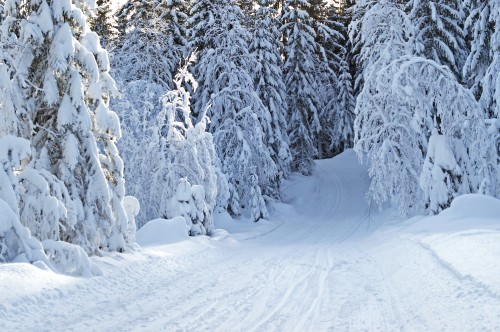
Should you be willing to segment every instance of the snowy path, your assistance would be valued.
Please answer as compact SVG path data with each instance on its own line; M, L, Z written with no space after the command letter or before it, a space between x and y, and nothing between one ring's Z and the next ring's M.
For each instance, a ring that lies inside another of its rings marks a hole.
M336 159L318 162L314 176L307 178L296 176L288 185L285 201L293 206L277 203L274 217L275 223L260 235L236 241L222 236L219 240L197 239L163 247L149 248L145 253L98 258L104 276L86 279L54 275L28 265L0 265L0 294L7 295L0 299L0 331L52 331L56 330L97 331L192 331L432 331L436 330L455 331L500 331L500 277L480 280L471 275L464 275L450 263L422 237L397 231L397 227L381 226L382 217L377 214L372 218L369 208L363 198L368 186L366 171L357 164L353 153L346 153ZM10 268L20 279L13 284L20 289L12 290L12 280L7 280ZM499 231L489 230L492 243L500 243ZM234 235L244 237L245 233Z

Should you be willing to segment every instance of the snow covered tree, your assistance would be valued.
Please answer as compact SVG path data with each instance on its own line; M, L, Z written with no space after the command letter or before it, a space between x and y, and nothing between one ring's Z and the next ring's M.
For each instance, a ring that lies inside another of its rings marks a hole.
M401 7L393 0L383 0L379 2L364 0L360 0L354 10L364 13L361 17L354 20L349 28L351 41L353 43L356 54L355 58L358 75L356 83L358 89L362 88L363 84L371 73L379 70L394 60L405 55L411 54L411 47L410 43L413 35L413 25Z
M479 101L484 110L486 115L490 117L494 116L498 118L500 117L500 86L499 82L500 64L500 3L494 2L489 5L489 8L490 13L488 23L494 25L494 29L489 40L482 40L484 36L477 36L479 40L474 39L474 45L472 57L476 56L480 57L482 52L489 52L489 63L480 82L481 88ZM486 23L480 21L481 25L476 29L485 29L487 31ZM484 44L481 49L482 42Z
M492 152L492 141L488 137L481 113L471 92L458 83L454 75L448 68L423 58L407 56L396 60L372 74L366 81L362 93L358 96L356 108L357 114L355 125L356 140L355 148L360 157L366 154L370 161L369 173L372 180L368 196L379 204L391 199L396 202L402 215L420 211L423 207L423 203L434 212L447 207L453 197L461 194L477 192L487 184L494 190L497 182L496 167L496 158ZM434 128L438 129L429 148L428 143ZM423 161L427 155L424 169Z
M112 61L118 84L122 93L122 98L113 100L112 105L117 111L122 122L123 138L120 142L119 147L122 154L127 161L125 165L125 175L128 193L138 198L142 206L137 218L139 225L148 220L159 217L158 201L150 198L150 188L144 185L161 166L144 159L144 147L148 147L150 153L149 160L162 160L161 149L153 144L158 144L164 125L161 120L156 121L162 110L161 97L165 92L174 88L173 79L179 65L184 58L187 48L185 22L187 18L185 1L179 0L168 1L152 0L128 0L118 12L120 35L114 40L112 52ZM159 185L165 185L160 179Z
M43 251L41 243L31 236L29 229L20 224L18 203L19 199L19 186L18 181L14 174L14 169L19 167L22 160L28 157L31 151L29 141L13 136L3 136L0 140L0 212L2 216L0 220L0 263L14 261L25 261L34 262L38 260L47 262L48 260Z
M319 138L323 157L330 156L337 154L352 146L353 139L354 103L355 103L352 85L352 77L350 73L349 62L347 24L348 20L345 6L341 7L330 6L326 7L324 23L330 30L323 34L323 41L327 62L330 69L322 71L323 75L318 75L322 78L322 97L320 117L322 128Z
M2 25L2 38L14 42L20 39L25 45L12 55L17 65L15 85L22 97L15 106L17 114L24 112L30 130L23 133L32 143L32 166L43 176L44 169L65 185L73 204L76 221L74 227L62 229L60 239L82 246L89 253L95 253L102 249L123 250L125 246L122 227L127 222L122 205L123 193L122 164L115 147L115 142L120 136L119 122L115 114L108 109L109 96L118 93L109 72L109 65L106 51L100 47L98 36L90 30L86 20L92 9L91 4L83 1L54 2L29 0L23 1L7 1L5 9L5 19Z
M353 89L356 97L362 89L364 81L364 65L362 60L360 54L365 38L362 38L361 33L363 20L368 19L368 18L365 14L371 7L377 3L377 1L371 0L358 0L358 1L350 3L348 10L350 14L350 22L348 26L349 43L350 47L349 51L351 72L353 76Z
M272 117L269 122L271 127L267 130L271 133L268 143L271 147L272 157L278 167L281 178L287 177L290 171L290 165L291 159L289 147L289 141L286 122L287 110L287 105L286 88L283 79L281 54L283 47L280 41L280 33L278 27L277 11L271 7L273 0L258 0L259 7L255 16L252 33L252 39L250 43L250 53L254 55L259 65L253 72L255 79L256 90L265 107L267 107Z
M187 69L194 57L180 68L174 80L175 89L167 92L162 99L162 109L155 118L155 122L148 130L142 143L142 163L138 164L139 170L136 170L138 178L132 180L139 188L137 196L143 207L139 222L162 217L170 218L181 215L185 217L189 225L191 235L204 234L210 234L213 230L212 212L217 205L223 208L227 205L228 194L224 175L220 171L220 163L216 155L212 135L206 131L206 118L194 125L191 118L190 94L187 89L186 85L191 83L193 91L198 86ZM187 195L190 199L183 199ZM181 182L185 184L180 187Z
M116 23L111 6L111 0L97 0L95 12L90 20L91 29L99 35L102 47L105 48L109 46L109 42L116 36L118 32Z
M210 130L213 134L218 155L222 163L222 170L228 177L231 197L228 209L234 214L239 214L241 207L246 207L254 199L251 195L259 195L258 191L250 192L252 167L256 167L260 187L263 195L275 195L279 184L279 173L268 143L272 135L270 131L272 116L255 91L252 71L259 65L249 51L250 32L240 23L243 17L241 10L234 1L218 0L210 0L192 1L190 24L193 47L200 49L199 60L195 67L196 77L201 87L195 95L195 110L199 120L209 106L208 115L211 119Z
M466 27L472 37L471 46L471 50L464 67L464 78L474 93L484 114L490 126L489 130L492 137L496 142L497 155L500 155L500 126L497 119L500 118L500 82L499 78L500 70L500 5L499 1L484 2L472 0L466 2L469 13L466 23Z
M347 60L347 53L341 60L337 85L337 90L336 107L336 111L331 119L331 125L327 127L329 131L327 131L330 144L329 149L335 153L339 153L349 148L353 148L354 134L355 102L354 93L352 85L352 78Z
M142 80L159 84L163 86L164 90L173 88L172 81L179 64L187 54L187 46L185 22L187 18L187 8L183 0L171 0L167 1L157 0L128 0L117 14L120 30L120 34L115 43L112 53L119 80L125 83Z
M224 178L218 179L220 175L219 164L216 158L212 135L206 132L206 118L193 126L191 115L190 93L186 90L185 84L191 84L193 90L197 90L197 83L192 75L188 70L188 66L196 59L193 55L190 60L181 68L174 81L176 89L169 92L163 98L163 113L165 124L165 143L169 145L168 157L171 164L170 176L174 176L173 181L178 182L177 191L164 212L167 218L172 218L179 215L184 216L190 229L190 235L211 234L214 228L212 214L217 204L224 208L227 202L217 202L217 194L220 181L224 181ZM183 206L181 214L176 214L178 206ZM220 190L225 190L225 184L221 183Z
M462 69L466 56L466 49L465 36L463 28L464 16L461 0L412 0L409 4L411 18L415 26L415 54L433 60L442 65L448 66L460 81L462 76Z
M241 9L243 12L243 17L242 24L248 28L248 29L252 29L254 26L255 22L253 17L255 14L258 1L259 0L236 0L237 4Z
M318 154L315 138L321 129L319 114L321 105L317 92L319 88L316 78L316 57L319 47L315 40L316 36L312 20L307 11L309 4L307 0L287 0L284 5L282 16L282 25L281 30L285 40L284 63L283 69L287 91L289 112L288 117L288 123L292 161L292 169L305 174L311 174L313 158Z
M479 100L482 91L481 86L481 82L485 74L487 69L491 63L492 47L491 49L492 38L495 28L495 21L493 8L493 4L487 1L473 0L465 0L465 6L467 9L468 15L465 22L465 31L471 39L471 45L470 50L463 68L463 76L464 80L474 93Z
M4 0L0 0L0 24L1 24L3 20L4 4Z

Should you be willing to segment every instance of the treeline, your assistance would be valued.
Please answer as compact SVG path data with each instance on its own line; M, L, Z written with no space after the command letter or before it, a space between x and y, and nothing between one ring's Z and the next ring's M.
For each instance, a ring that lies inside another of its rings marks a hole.
M196 1L148 1L130 0L113 16L109 7L104 7L94 22L95 29L103 38L111 53L112 70L124 97L111 103L122 120L123 138L118 145L125 161L125 172L128 192L139 199L143 207L139 219L145 221L162 216L173 217L177 210L167 203L175 194L177 182L186 177L190 184L203 184L209 212L218 207L236 215L248 211L254 221L268 216L266 202L280 198L280 183L294 170L310 175L313 159L332 156L353 145L354 100L349 62L347 30L349 18L346 5L340 6L320 1L281 1L269 0L247 1L204 0ZM176 161L180 149L191 149L191 161L199 152L189 148L197 139L189 141L187 133L170 137L161 99L167 91L178 88L173 82L179 69L191 55L196 56L187 68L198 85L183 83L193 104L180 106L177 114L186 114L179 118L174 114L175 121L196 123L205 122L216 152L211 166L200 173L198 163ZM158 149L158 139L166 138L167 153ZM207 174L219 179L206 184ZM209 214L202 224L211 223Z

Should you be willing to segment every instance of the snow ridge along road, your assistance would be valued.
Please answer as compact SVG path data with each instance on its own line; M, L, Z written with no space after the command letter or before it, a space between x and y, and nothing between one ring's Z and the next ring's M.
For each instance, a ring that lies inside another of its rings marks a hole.
M500 331L500 274L494 277L499 268L483 266L476 276L463 265L456 265L450 248L459 243L465 243L461 248L485 248L478 245L486 236L498 262L500 256L498 227L490 228L470 235L454 232L431 234L406 230L412 221L391 226L387 218L368 206L364 198L369 182L366 169L358 164L355 154L350 150L336 158L317 162L313 176L307 178L295 174L285 186L285 203L274 204L272 221L255 225L241 221L230 230L231 236L225 236L223 232L211 239L200 237L174 244L145 248L141 253L114 255L94 259L103 271L103 276L85 279L57 275L26 264L0 264L0 331L333 331Z

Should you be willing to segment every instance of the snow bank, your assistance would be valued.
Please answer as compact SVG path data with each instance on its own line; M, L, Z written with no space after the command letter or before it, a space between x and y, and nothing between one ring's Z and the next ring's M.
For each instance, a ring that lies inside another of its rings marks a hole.
M489 196L477 194L469 194L455 198L451 204L450 208L446 209L436 216L427 217L423 218L411 219L413 223L409 226L408 230L416 232L449 232L482 228L490 229L500 227L500 200Z
M179 242L186 240L189 238L187 225L184 217L176 217L172 219L156 219L148 222L136 233L136 240L138 244L144 247L149 246L167 244Z

